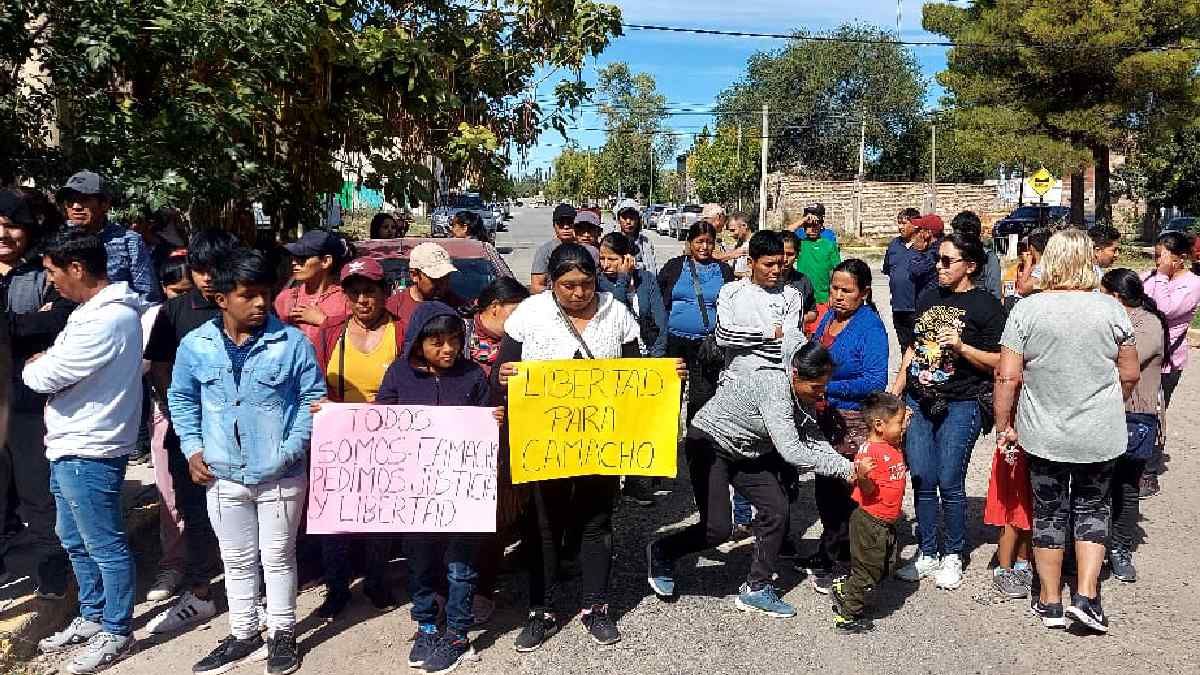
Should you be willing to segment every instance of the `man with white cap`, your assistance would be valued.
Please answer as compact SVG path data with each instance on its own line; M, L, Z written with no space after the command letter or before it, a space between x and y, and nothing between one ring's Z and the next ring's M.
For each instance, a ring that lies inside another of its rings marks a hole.
M463 303L450 289L450 275L457 271L447 251L441 245L431 242L425 242L413 248L409 256L409 285L399 290L389 298L386 304L388 311L397 318L397 331L407 330L408 321L419 304L426 301L439 300L453 307L460 307Z

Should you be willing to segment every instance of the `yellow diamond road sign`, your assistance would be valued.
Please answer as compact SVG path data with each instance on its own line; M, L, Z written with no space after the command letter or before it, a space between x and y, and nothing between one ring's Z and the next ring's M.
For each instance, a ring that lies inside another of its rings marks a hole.
M1048 170L1043 167L1032 175L1029 180L1031 188L1041 197L1051 190L1055 181L1054 177Z

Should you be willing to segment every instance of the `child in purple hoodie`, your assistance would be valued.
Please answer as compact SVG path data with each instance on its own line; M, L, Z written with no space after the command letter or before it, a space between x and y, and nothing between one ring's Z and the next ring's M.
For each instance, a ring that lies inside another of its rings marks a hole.
M478 573L473 563L477 548L483 541L482 535L429 533L408 538L409 589L412 600L412 618L419 626L407 663L431 673L444 673L476 657L467 632L474 622L472 604ZM404 405L487 406L492 404L487 378L480 366L464 357L465 323L452 308L441 302L431 301L419 304L409 322L401 355L387 370L375 400L375 404ZM438 635L436 595L441 570L447 571L446 631ZM497 408L496 419L502 422L503 408Z

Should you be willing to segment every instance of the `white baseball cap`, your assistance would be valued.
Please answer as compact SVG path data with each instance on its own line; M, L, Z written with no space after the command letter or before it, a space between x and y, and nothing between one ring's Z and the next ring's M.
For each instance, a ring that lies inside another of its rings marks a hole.
M437 243L425 242L412 249L409 259L409 269L418 270L430 278L438 279L446 276L458 270L453 264L447 251Z
M705 204L702 210L701 218L707 220L713 218L726 216L726 209L720 204L711 203L709 204Z
M592 211L588 210L581 210L576 213L574 222L577 224L580 223L587 223L598 227L601 226L601 221L599 215Z

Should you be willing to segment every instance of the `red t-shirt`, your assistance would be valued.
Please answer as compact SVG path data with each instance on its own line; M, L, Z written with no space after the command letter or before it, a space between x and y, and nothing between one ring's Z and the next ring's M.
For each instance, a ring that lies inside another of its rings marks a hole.
M870 456L875 462L876 466L867 476L875 484L876 489L871 495L864 495L857 482L853 490L852 497L867 513L886 522L895 522L901 514L907 471L902 452L883 442L864 443L859 449L856 457Z

